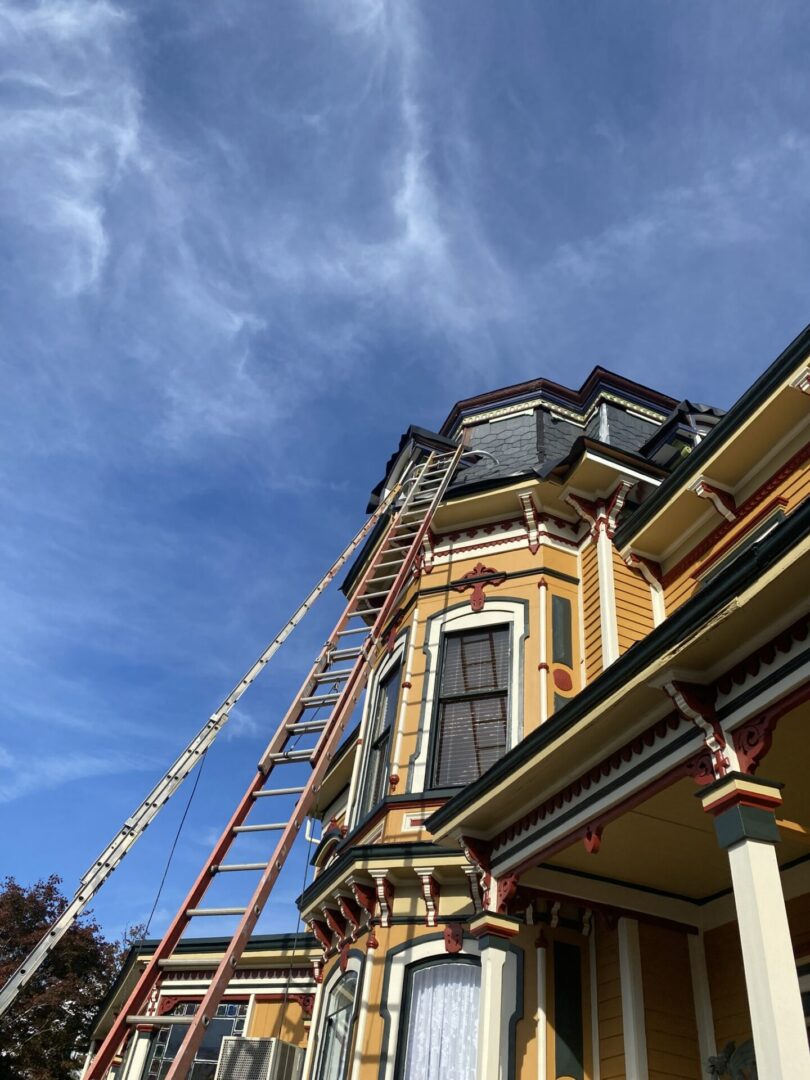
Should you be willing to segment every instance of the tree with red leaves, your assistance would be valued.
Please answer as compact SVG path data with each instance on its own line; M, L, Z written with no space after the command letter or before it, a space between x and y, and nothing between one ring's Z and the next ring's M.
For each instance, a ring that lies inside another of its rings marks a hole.
M119 943L107 941L89 912L79 918L0 1019L0 1080L75 1080L89 1042L93 1020L118 971L132 932ZM26 889L9 876L0 883L0 986L5 983L68 903L60 889L61 879L54 875Z

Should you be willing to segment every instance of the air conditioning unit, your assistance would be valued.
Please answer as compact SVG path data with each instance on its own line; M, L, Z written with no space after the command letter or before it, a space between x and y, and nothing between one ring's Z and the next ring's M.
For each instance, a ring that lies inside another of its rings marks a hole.
M214 1080L302 1080L305 1050L276 1038L250 1038L239 1036L226 1036L222 1041Z

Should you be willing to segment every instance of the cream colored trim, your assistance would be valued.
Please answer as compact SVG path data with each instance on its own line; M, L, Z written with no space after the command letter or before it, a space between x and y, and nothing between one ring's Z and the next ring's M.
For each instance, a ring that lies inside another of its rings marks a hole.
M638 921L623 917L618 920L618 938L625 1062L626 1075L633 1080L649 1080L643 990Z
M592 924L589 936L589 970L591 1014L591 1057L592 1061L591 1072L591 1080L600 1080L601 1073L600 1064L600 1051L598 1005L598 987L595 931Z
M552 416L584 428L597 411L602 403L608 402L618 405L627 411L633 410L634 415L647 419L660 426L666 418L665 414L636 404L631 404L617 395L606 392L599 393L592 405L583 413L557 405L553 405L544 398L538 398L471 415L462 419L459 426L463 428L489 421L493 419L526 413L539 409L549 412Z
M546 1080L548 1066L547 1062L548 1054L547 1050L548 1030L547 977L547 952L548 946L536 946L536 973L537 995L537 1008L535 1016L536 1028L537 1060L537 1075L540 1080Z
M538 585L540 595L539 614L539 651L540 659L539 682L539 720L542 725L548 718L548 684L549 666L548 643L548 582L542 576Z
M604 527L600 526L597 533L596 542L599 588L601 638L603 663L603 671L620 656L619 645L613 563L613 544Z
M687 935L690 963L691 980L701 1062L705 1064L709 1058L717 1054L714 1023L703 936L702 932L697 935L693 934Z
M417 600L410 623L407 653L404 668L403 687L401 695L394 742L394 751L391 766L391 774L400 776L399 790L405 790L407 778L403 778L401 761L402 745L413 676L413 661L417 634L419 626L419 605Z
M367 951L362 982L359 989L360 997L360 1002L351 1068L351 1080L360 1080L366 1028L370 1011L370 1002L371 988L376 960L379 949L371 949Z

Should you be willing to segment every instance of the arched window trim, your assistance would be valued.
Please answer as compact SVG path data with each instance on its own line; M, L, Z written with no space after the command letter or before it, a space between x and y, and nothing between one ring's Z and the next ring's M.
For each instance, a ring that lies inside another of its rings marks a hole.
M442 966L466 966L481 969L480 956L461 953L452 955L445 952L406 964L404 975L404 992L399 1020L396 1044L396 1054L393 1073L395 1080L400 1080L405 1064L406 1040L406 1029L409 1021L413 987L413 977L416 972L428 968Z
M403 999L408 968L421 962L440 961L450 958L454 961L471 959L480 963L480 949L478 941L466 935L463 939L461 951L451 957L446 951L443 933L427 935L416 942L408 942L387 951L380 1011L384 1024L382 1047L378 1072L378 1080L395 1080L395 1072L403 1013ZM360 1048L355 1049L356 1060Z
M333 993L341 981L350 975L354 975L356 979L354 998L349 1019L349 1036L346 1057L343 1063L341 1080L345 1080L348 1075L353 1056L352 1046L354 1029L360 1001L363 976L363 963L359 953L350 953L345 971L341 970L337 963L321 987L321 999L322 1005L319 1012L313 1058L313 1067L312 1076L313 1080L319 1080L324 1048L324 1037L325 1027L328 1017L328 1003Z
M459 631L481 629L491 626L508 625L510 630L510 682L508 739L507 750L512 748L523 738L524 686L524 661L525 641L530 636L529 603L526 599L503 597L493 598L487 600L482 612L472 612L468 601L463 601L432 616L426 622L423 650L425 657L425 681L417 746L409 761L407 791L412 792L426 791L430 769L431 735L435 727L436 706L438 695L438 677L444 636Z

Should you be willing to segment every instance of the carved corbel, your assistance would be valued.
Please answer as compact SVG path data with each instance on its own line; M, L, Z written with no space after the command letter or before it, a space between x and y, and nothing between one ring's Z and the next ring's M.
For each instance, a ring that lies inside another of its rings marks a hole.
M331 907L324 905L321 909L328 927L342 942L346 937L347 925L345 920L340 912Z
M720 515L728 521L732 523L737 520L738 514L735 500L730 493L717 485L708 481L705 477L699 476L690 486L690 490L700 497L709 501Z
M370 870L370 874L374 880L377 902L379 906L380 918L380 926L384 928L389 927L391 918L394 894L394 887L388 875L388 869L380 871Z
M426 912L425 925L432 928L437 925L440 894L440 886L433 874L433 868L414 868L419 879Z
M346 921L346 925L351 928L350 933L352 940L356 940L357 934L361 927L361 910L357 904L351 899L339 893L335 898L341 914Z
M530 493L526 492L524 493L519 493L517 497L520 503L527 531L527 537L529 549L532 554L536 554L540 545L540 537L538 525L538 516L537 511Z
M321 946L325 953L331 949L332 943L332 935L327 924L323 921L318 919L312 919L310 925L311 931Z
M517 898L518 894L519 878L517 874L508 874L497 879L496 898L496 909L499 914L510 914L513 904Z
M637 572L651 587L660 589L662 581L662 571L659 563L631 551L627 551L622 557L627 566L632 570Z
M477 914L481 912L483 903L479 869L475 866L469 865L463 868L466 878L467 876L468 889L473 905L474 913Z
M461 836L459 840L460 845L469 864L477 870L479 878L479 887L481 895L481 904L484 909L489 908L491 876L490 869L491 845L487 842L475 837ZM475 906L475 895L472 900Z
M359 908L366 913L367 921L373 918L375 913L377 902L376 890L374 884L357 878L353 876L349 876L347 883Z
M431 573L434 565L435 555L435 544L436 538L431 529L428 529L425 534L422 540L421 551L421 564L423 571L427 574Z
M716 692L714 688L699 684L678 680L671 680L663 684L663 689L671 699L682 716L695 724L703 731L705 743L711 753L714 775L718 778L725 775L731 764L724 752L726 748L726 741L724 733L715 712L714 703Z
M790 383L791 388L796 389L806 394L810 394L810 368L804 368Z

